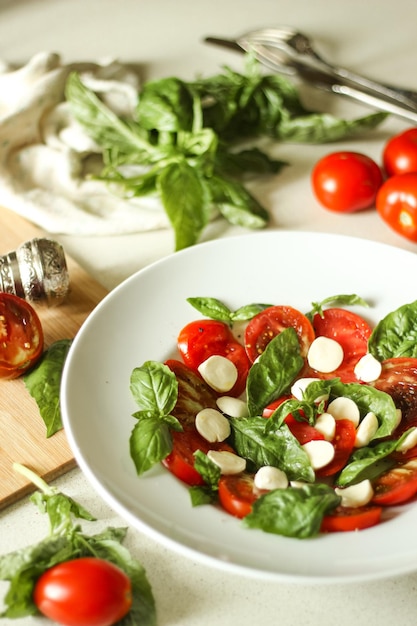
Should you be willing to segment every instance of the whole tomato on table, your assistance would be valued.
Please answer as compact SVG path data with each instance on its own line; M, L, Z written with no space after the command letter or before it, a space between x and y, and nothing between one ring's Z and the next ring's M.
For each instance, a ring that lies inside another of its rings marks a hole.
M360 153L347 151L339 151L327 155L318 161L312 171L311 179L313 190L317 199L326 208L337 213L348 213L370 208L374 204L377 192L383 181L383 176L380 167L368 156Z
M388 140L384 148L383 155L383 163L386 174L389 176L410 172L417 172L417 128L411 128L394 136Z
M41 322L34 308L25 300L12 294L0 292L0 378L11 379L18 377L32 367L42 354L44 345L44 337Z
M391 177L386 180L379 190L376 199L376 207L379 214L382 218L395 232L412 241L417 243L417 172L407 172L409 173L398 174Z
M37 581L34 589L33 600L41 613L60 624L67 626L110 626L124 617L130 609L132 602L131 582L128 576L119 568L108 561L93 557L84 557L60 563L45 571Z

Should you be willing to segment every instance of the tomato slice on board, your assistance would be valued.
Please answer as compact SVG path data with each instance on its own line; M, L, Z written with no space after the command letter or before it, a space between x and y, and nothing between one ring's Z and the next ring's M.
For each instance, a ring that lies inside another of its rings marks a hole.
M253 475L246 473L235 475L226 475L221 477L219 482L218 489L219 500L222 507L230 514L239 518L243 518L251 512L253 503L258 499L259 494L254 487L254 480Z
M245 336L245 347L250 360L254 362L264 351L269 342L277 335L285 329L291 327L295 329L299 338L302 356L306 357L310 345L315 337L314 330L308 318L302 313L296 309L289 306L276 305L266 308L251 319L246 327Z
M225 323L215 320L197 320L188 324L180 331L177 342L179 351L185 363L194 370L197 371L198 366L208 358L213 355L218 355L223 356L231 360L236 366L238 373L238 377L236 383L232 389L228 391L228 395L238 396L244 391L246 384L246 380L250 366L249 360L246 354L245 348L236 340L230 328Z
M313 319L313 324L314 330L317 336L324 336L335 340L342 346L344 354L344 358L342 363L338 369L328 374L316 373L317 377L324 378L340 377L343 382L358 382L354 372L354 368L358 360L367 353L368 340L371 334L372 330L368 323L360 316L350 311L339 308L330 308L324 310L322 315L316 313Z
M346 464L353 450L356 437L356 429L352 421L345 419L336 420L336 428L335 435L332 442L335 449L335 455L332 461L322 468L316 471L316 476L321 477L332 476L341 470Z
M11 379L18 377L29 369L42 355L44 344L44 337L41 322L34 308L25 300L12 294L6 293L0 293L0 378Z
M321 527L321 532L337 532L361 530L374 526L380 522L382 513L382 507L370 505L360 507L338 507L330 515L326 515L323 519Z
M374 492L372 502L377 505L386 506L401 504L407 502L417 494L417 459L412 459L404 463L399 465L391 469L372 481Z

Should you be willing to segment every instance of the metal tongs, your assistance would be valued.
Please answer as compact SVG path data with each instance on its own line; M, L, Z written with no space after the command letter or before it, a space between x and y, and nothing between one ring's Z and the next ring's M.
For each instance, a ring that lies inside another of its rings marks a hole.
M249 52L254 55L257 60L274 72L288 74L296 76L309 84L326 91L345 96L369 106L392 114L417 124L417 91L402 88L377 82L343 68L335 66L327 62L316 52L307 36L290 27L282 26L251 31L235 39L228 39L210 36L205 38L206 42L241 52Z

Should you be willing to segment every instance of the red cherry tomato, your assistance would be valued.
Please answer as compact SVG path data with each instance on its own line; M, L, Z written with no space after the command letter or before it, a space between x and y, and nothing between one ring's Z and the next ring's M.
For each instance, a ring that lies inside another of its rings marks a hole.
M388 176L410 172L417 172L417 128L411 128L394 136L386 144L383 153L383 160L384 168Z
M254 362L265 349L268 344L272 339L286 328L293 327L297 333L299 339L301 350L301 355L305 357L307 355L308 349L315 336L313 328L310 322L306 316L296 309L289 306L277 306L279 305L266 308L251 319L246 328L245 335L245 347L250 360Z
M225 323L214 320L198 320L190 323L183 328L178 337L178 348L185 363L194 370L197 370L198 366L208 358L213 355L218 355L226 357L234 363L238 371L238 378L233 388L228 393L228 395L237 396L244 391L250 364L244 348L235 338L230 329Z
M326 208L333 211L343 213L352 212L366 209L374 205L376 194L383 181L381 169L373 160L366 155L354 152L343 151L329 154L318 161L313 169L311 178L313 190L319 202Z
M389 470L376 479L372 481L374 492L372 502L377 505L388 506L401 504L411 499L417 492L417 459L414 458Z
M132 603L131 582L128 576L119 568L107 561L92 557L85 557L61 563L45 571L36 582L33 597L35 603L40 612L55 622L68 626L110 626L124 617L130 609Z
M252 510L252 506L259 496L259 492L256 492L254 485L254 480L251 474L244 473L236 475L225 475L220 478L218 489L219 501L223 508L230 514L238 518L242 518L249 514Z
M412 241L417 243L417 171L395 175L387 179L379 189L376 200L376 207L379 214L382 218L395 232Z
M344 355L343 361L339 368L328 375L318 373L314 374L321 378L340 377L343 382L353 382L358 380L354 374L354 368L357 362L367 351L367 343L372 331L368 323L360 316L350 311L339 308L330 308L323 311L322 315L316 314L313 319L313 326L317 336L324 336L335 340L342 346Z
M361 530L375 525L380 522L382 511L382 507L370 505L360 507L338 507L330 515L326 515L323 519L321 527L321 532L337 532Z
M44 343L44 337L41 322L36 312L30 304L22 298L6 293L0 293L0 378L9 379L15 378L27 371L42 355Z

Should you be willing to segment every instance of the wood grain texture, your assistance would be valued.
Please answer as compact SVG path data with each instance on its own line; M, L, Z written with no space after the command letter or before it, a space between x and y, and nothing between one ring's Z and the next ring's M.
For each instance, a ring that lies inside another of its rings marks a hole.
M13 463L18 462L27 466L48 481L52 480L76 466L76 464L63 430L46 439L46 428L39 414L38 407L26 389L22 379L8 381L0 381L0 510L33 491L33 485L13 470ZM55 308L37 307L44 331L46 347L56 340L67 338L73 338L86 318L96 305L107 293L106 289L85 272L73 259L66 255L70 281L70 292L65 302ZM18 247L22 243L36 237L47 236L36 227L17 215L0 207L0 256Z

